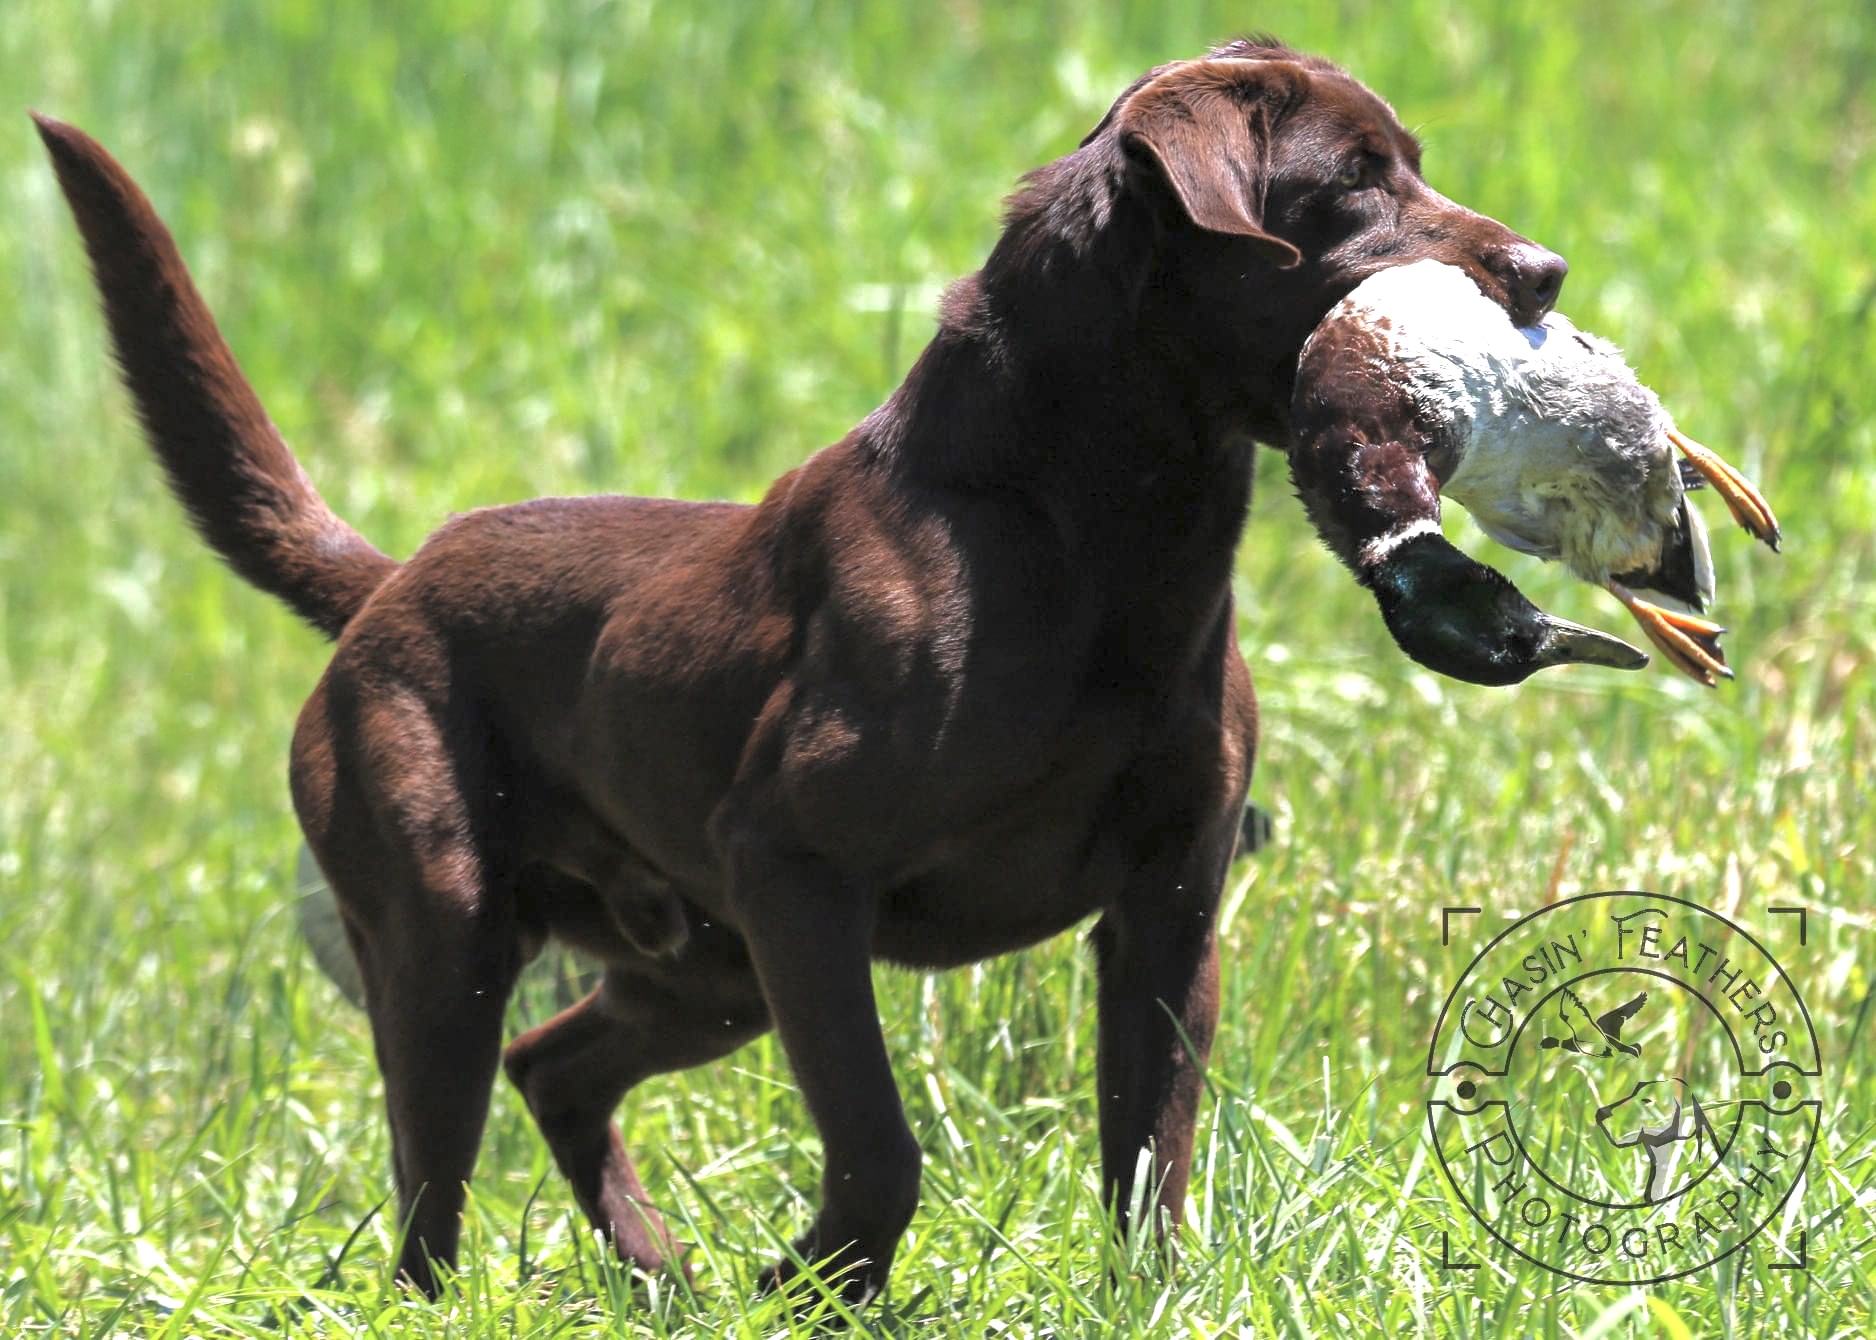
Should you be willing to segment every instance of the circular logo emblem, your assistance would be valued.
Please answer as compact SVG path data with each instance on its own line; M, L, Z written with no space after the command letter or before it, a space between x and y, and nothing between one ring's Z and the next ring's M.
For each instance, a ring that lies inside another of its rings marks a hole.
M1492 940L1471 963L1445 1002L1428 1056L1430 1135L1454 1193L1492 1237L1537 1264L1585 1283L1655 1283L1704 1269L1746 1244L1779 1211L1805 1170L1820 1120L1818 1043L1802 999L1782 968L1750 934L1722 916L1684 900L1639 892L1606 892L1569 899L1522 918Z

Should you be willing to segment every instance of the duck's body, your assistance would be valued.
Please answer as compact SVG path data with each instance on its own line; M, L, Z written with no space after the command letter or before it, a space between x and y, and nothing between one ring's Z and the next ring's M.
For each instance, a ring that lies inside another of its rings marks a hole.
M1582 580L1601 585L1614 578L1703 609L1713 596L1712 573L1704 528L1688 505L1673 442L1674 422L1654 393L1638 381L1614 345L1579 331L1566 317L1554 312L1535 328L1515 328L1462 270L1425 262L1385 269L1350 294L1329 319L1360 323L1375 333L1374 347L1408 391L1433 440L1430 460L1444 496L1461 503L1491 538L1516 550L1563 563Z
M1717 483L1743 524L1777 548L1777 525L1757 494L1708 451L1681 435L1657 396L1639 381L1614 345L1581 331L1556 312L1534 327L1516 328L1461 269L1422 261L1382 270L1348 295L1327 317L1302 354L1305 374L1387 389L1365 411L1407 420L1390 426L1396 437L1419 446L1443 496L1460 501L1493 539L1519 551L1563 562L1575 575L1617 594L1676 665L1706 683L1727 674L1714 625L1639 598L1635 590L1653 593L1698 612L1714 595L1707 533L1684 491L1704 475ZM1390 424L1368 427L1385 436Z

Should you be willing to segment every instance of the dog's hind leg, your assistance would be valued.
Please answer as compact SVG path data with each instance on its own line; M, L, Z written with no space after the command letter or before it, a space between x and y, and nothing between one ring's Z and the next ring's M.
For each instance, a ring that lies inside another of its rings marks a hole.
M674 1256L678 1248L645 1191L611 1116L628 1090L647 1077L702 1064L728 1054L768 1029L769 1016L741 943L729 930L702 922L675 955L610 969L593 994L512 1042L503 1059L508 1076L524 1098L583 1211L623 1262L650 1273Z
M303 826L338 900L359 965L389 1119L400 1225L404 1233L397 1273L430 1297L440 1288L434 1265L454 1267L467 1179L473 1170L499 1059L503 1010L524 958L511 895L487 856L484 824L466 797L485 792L474 761L447 753L442 733L419 705L396 694L347 712L337 733L327 715L329 683L310 701L295 740L294 791Z
M399 1214L405 1237L398 1264L399 1274L433 1298L440 1287L431 1263L454 1267L467 1180L473 1171L500 1053L502 1013L521 961L513 945L484 936L470 919L444 915L398 916L355 938L390 1125ZM423 889L420 896L440 903L462 895L464 888Z
M652 956L677 955L690 932L685 906L667 879L599 820L576 795L553 791L537 799L523 845L526 854L595 889L615 930L639 953Z

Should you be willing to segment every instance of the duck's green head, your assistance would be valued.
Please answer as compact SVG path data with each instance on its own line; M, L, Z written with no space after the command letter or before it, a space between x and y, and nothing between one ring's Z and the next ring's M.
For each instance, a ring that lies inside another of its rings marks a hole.
M1375 595L1395 643L1415 661L1440 673L1469 682L1493 686L1518 683L1539 669L1570 663L1587 663L1634 671L1647 665L1648 656L1623 640L1546 614L1523 596L1505 576L1472 559L1435 532L1405 540L1360 574Z

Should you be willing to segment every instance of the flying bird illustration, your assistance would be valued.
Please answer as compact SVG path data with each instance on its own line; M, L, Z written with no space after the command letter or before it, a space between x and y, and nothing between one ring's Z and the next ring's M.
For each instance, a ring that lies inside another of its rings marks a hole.
M1605 1058L1617 1052L1639 1057L1640 1047L1620 1040L1625 1023L1639 1012L1648 998L1648 992L1641 992L1627 1002L1593 1018L1576 994L1566 986L1559 994L1559 1017L1570 1034L1568 1038L1542 1037L1541 1046L1546 1049L1559 1048L1593 1058Z

